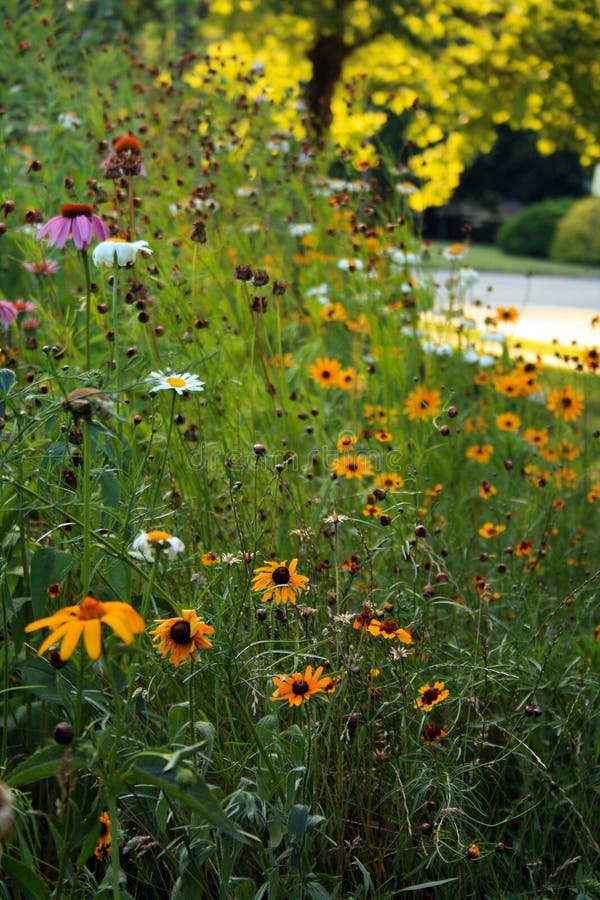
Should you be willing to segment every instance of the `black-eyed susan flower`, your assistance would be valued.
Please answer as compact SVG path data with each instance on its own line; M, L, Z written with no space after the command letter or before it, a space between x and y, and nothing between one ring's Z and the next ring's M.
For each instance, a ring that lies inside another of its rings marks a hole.
M27 633L46 627L52 631L39 648L38 654L42 654L53 644L61 642L60 651L61 660L66 661L72 654L82 634L86 651L92 660L98 659L101 653L101 624L108 625L120 639L129 644L133 642L135 635L144 632L144 623L140 615L126 602L102 602L90 596L86 596L79 605L65 607L53 615L30 623L24 628Z
M321 677L324 668L320 665L313 673L312 666L308 665L304 673L297 672L292 675L273 676L272 680L275 685L276 689L269 699L272 701L287 700L290 707L299 706L313 695L322 692L331 693L336 685L330 677Z
M403 410L410 420L414 421L419 420L425 420L435 417L441 411L442 405L440 392L436 389L429 389L423 386L418 386L406 398Z
M377 517L382 515L383 511L380 507L376 505L371 503L367 503L362 512L363 515L369 517Z
M447 734L438 724L426 724L421 734L421 740L426 745L431 745L437 743L447 736Z
M254 570L255 575L252 581L252 592L263 592L262 602L267 602L272 598L276 605L289 602L295 604L299 595L305 591L309 581L308 577L296 572L298 558L293 558L288 568L286 560L280 562L272 560Z
M421 696L417 698L414 704L414 708L422 709L424 712L428 712L437 704L441 702L449 696L449 690L445 688L445 683L442 681L436 681L432 687L427 683L419 688L418 692Z
M220 561L220 557L212 551L208 551L203 554L201 558L202 565L209 567L218 564Z
M342 369L341 364L336 360L326 357L317 359L316 363L309 366L308 371L309 376L319 384L322 388L330 388L336 386L339 375Z
M523 432L523 437L531 446L544 447L548 440L548 433L546 429L540 429L528 428Z
M398 626L397 621L390 619L380 620L374 617L370 622L367 630L371 635L383 637L387 639L397 638L401 643L410 644L413 642L412 634L408 630Z
M517 557L526 556L530 556L533 552L533 546L531 541L527 540L522 540L518 542L515 548L515 554Z
M375 478L375 484L387 491L393 491L401 489L404 485L404 479L398 473L392 472L380 473Z
M517 309L513 307L503 308L505 307L497 307L495 311L495 319L500 322L509 323L515 323L519 317L519 313Z
M343 434L338 438L336 446L339 454L350 451L352 447L356 444L358 440L357 436L353 433L346 433L348 434Z
M133 552L132 554L147 561L152 562L155 557L157 552L164 552L171 561L186 548L184 543L178 538L165 531L156 529L148 532L141 532L134 540L132 544Z
M579 417L583 411L584 407L583 396L574 392L569 386L552 391L548 398L547 407L553 413L556 418L561 418L565 421L573 421Z
M100 835L97 841L94 852L94 856L100 861L104 861L112 852L112 835L111 822L107 811L105 810L100 818Z
M375 432L374 436L376 440L382 443L390 443L392 440L392 434L385 429L379 429Z
M197 661L197 651L211 648L212 644L205 635L212 635L216 632L213 627L199 620L196 611L192 609L181 609L180 616L166 619L156 620L156 628L149 633L154 635L153 641L162 658L169 656L169 660L175 667L189 658Z
M517 431L521 424L521 420L517 415L510 413L502 413L496 417L496 423L499 429L504 431L511 432Z
M482 526L478 530L479 535L484 538L489 539L494 537L505 531L506 527L505 525L497 524L491 522L487 522Z
M483 480L479 486L479 494L482 499L488 499L497 493L497 489L488 480Z
M373 473L372 466L368 459L362 455L344 454L331 464L332 471L339 477L344 477L348 479L356 479L360 480L365 476L370 477Z
M475 461L480 464L485 464L489 462L494 452L494 447L490 444L484 444L482 445L478 444L476 445L472 445L466 449L466 457Z

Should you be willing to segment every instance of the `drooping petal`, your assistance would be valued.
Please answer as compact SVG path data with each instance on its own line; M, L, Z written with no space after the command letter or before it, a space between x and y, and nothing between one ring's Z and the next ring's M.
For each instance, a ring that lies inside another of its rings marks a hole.
M101 621L98 619L85 621L83 629L85 649L91 659L94 660L98 659L101 653Z
M60 217L56 217L58 220L56 227L52 229L48 242L48 246L56 246L59 250L64 246L71 232L71 219Z
M109 237L110 233L108 228L99 216L92 215L91 222L93 231L100 242L101 241L104 241Z
M87 249L91 242L92 234L92 225L90 219L86 216L77 216L73 219L72 228L72 235L75 246L78 250Z
M63 220L63 216L54 216L48 220L45 224L41 226L36 235L36 240L40 240L42 239L52 232L59 222Z
M54 644L58 643L62 638L70 626L72 622L66 622L54 631L49 634L38 649L38 655L41 655Z
M65 635L62 642L60 650L60 655L63 660L67 660L72 654L80 638L86 624L84 620L74 620L65 627Z
M55 628L66 622L70 621L77 613L78 606L73 605L64 608L52 615L30 623L23 629L28 633L37 630L43 627L48 627Z
M133 634L122 617L115 613L110 613L103 617L102 621L111 628L120 639L129 644L133 642Z

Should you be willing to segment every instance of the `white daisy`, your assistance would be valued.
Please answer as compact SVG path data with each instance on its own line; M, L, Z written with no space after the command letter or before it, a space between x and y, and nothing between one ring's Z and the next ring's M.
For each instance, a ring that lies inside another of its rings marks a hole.
M132 265L135 261L138 251L144 256L149 256L153 252L145 240L130 242L117 239L108 239L98 244L95 248L92 254L93 263L98 267L103 266L113 267L115 262L115 256L118 266L124 266Z
M407 181L403 181L395 185L395 190L402 195L409 196L416 192L419 188L414 183Z
M151 392L156 392L160 390L175 390L177 394L181 395L184 391L203 391L204 382L196 376L186 372L181 374L172 372L163 373L161 372L151 372L145 381L149 386Z
M308 234L313 231L313 225L310 223L293 223L289 225L289 233L293 236L300 237Z
M154 560L157 550L166 552L169 560L172 560L185 549L184 543L178 538L168 533L161 530L153 530L149 532L142 532L133 540L130 555L136 558L151 562Z
M356 258L352 259L346 258L341 258L337 264L339 269L349 271L359 271L364 269L364 265L362 261Z

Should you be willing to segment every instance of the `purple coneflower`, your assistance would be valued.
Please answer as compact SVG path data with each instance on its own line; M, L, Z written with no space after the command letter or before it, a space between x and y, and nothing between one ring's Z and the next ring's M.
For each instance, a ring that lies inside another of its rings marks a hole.
M9 326L14 322L17 317L18 312L12 302L0 299L0 322L4 331L8 331Z
M37 241L48 236L48 245L62 248L68 239L72 238L77 250L84 250L88 248L95 233L99 241L104 241L109 235L109 230L100 217L94 214L92 206L87 204L66 204L61 207L61 214L53 217L41 227L37 234Z
M35 275L42 276L49 276L54 274L59 271L59 266L57 262L53 260L49 260L38 263L33 263L27 262L23 263L23 267L29 272Z

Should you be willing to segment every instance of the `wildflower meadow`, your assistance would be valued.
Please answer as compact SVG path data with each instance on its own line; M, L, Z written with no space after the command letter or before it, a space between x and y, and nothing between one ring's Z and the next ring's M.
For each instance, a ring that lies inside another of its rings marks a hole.
M138 46L118 33L96 44L77 15L53 18L52 4L9 3L2 29L2 196L0 200L0 586L1 600L0 897L28 900L103 898L270 898L600 898L598 515L600 504L598 348L590 343L552 356L531 353L510 338L518 310L496 306L469 264L469 232L443 249L444 269L435 268L412 201L420 180L375 144L352 153L321 141L318 148L287 124L302 115L293 98L269 90L269 69L210 49L182 59L173 47Z

